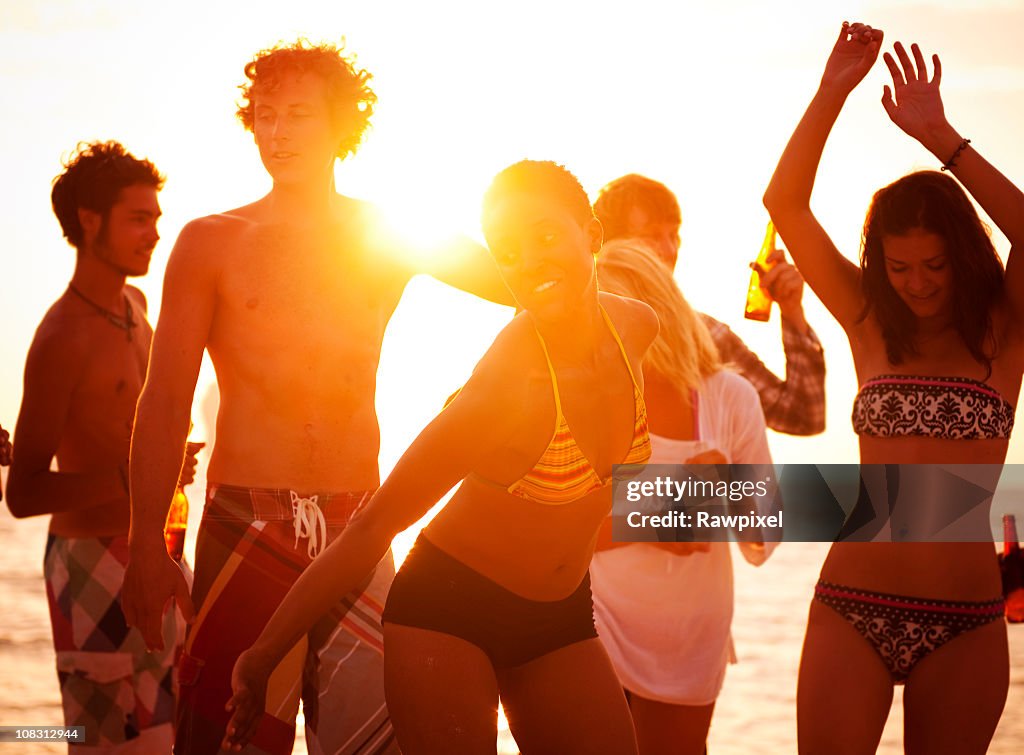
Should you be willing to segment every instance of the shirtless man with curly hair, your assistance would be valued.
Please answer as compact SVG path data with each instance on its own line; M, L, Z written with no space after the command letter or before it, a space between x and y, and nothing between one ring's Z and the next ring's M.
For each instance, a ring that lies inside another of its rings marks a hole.
M253 643L288 588L378 486L379 429L375 408L376 375L384 330L410 278L419 271L496 300L511 300L485 250L467 240L458 241L442 267L414 269L382 230L373 206L335 192L334 163L356 151L377 100L368 83L370 76L334 47L301 42L261 52L247 67L239 118L253 134L264 166L274 181L270 193L249 205L190 222L180 234L167 266L162 309L154 340L150 372L140 401L132 451L132 558L125 586L130 618L156 648L161 643L157 627L168 600L174 595L187 614L195 611L181 662L176 749L189 754L218 752L225 733L232 668L239 653ZM251 745L260 753L290 753L301 691L310 752L371 753L395 751L394 738L384 702L380 613L395 568L389 552L362 589L348 595L286 657L271 679L267 712ZM180 572L164 554L160 531L188 426L188 415L204 348L212 355L221 395L204 518L198 534L195 584L190 596Z

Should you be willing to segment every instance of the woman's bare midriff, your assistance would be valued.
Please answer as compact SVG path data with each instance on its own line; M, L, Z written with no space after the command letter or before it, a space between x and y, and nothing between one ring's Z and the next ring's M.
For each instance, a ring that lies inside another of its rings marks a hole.
M471 476L465 480L447 505L424 530L424 535L435 545L451 556L517 595L535 601L554 601L564 599L577 588L588 570L598 527L611 508L611 486L606 487L567 505L545 505L522 499Z
M1001 590L996 554L992 543L838 543L832 546L821 573L822 580L855 588L911 597L969 601L989 600L1000 596Z
M973 542L838 543L832 546L821 573L822 579L851 587L912 597L958 600L987 600L1000 596L1001 588L995 549L988 531L983 533L975 527L968 533ZM951 471L961 465L986 465L985 469L977 468L966 471L981 477L995 489L1009 443L1005 438L971 441L915 437L897 438L879 438L860 436L861 464L914 465L914 476L943 473L942 466ZM990 502L986 500L973 518L987 524ZM928 507L930 501L901 500L899 505Z

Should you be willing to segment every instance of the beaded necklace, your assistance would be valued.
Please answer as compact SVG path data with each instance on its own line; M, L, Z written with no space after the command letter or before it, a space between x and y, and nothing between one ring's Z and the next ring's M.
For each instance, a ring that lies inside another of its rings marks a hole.
M123 295L125 306L125 312L124 317L94 302L73 284L69 284L69 290L90 306L99 314L103 315L107 321L116 327L125 331L128 342L133 340L133 331L137 324L134 318L130 302L127 295Z

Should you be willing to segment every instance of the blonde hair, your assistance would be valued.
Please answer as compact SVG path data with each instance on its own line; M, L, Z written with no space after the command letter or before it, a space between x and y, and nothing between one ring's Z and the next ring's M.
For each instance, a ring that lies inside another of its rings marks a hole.
M636 239L621 239L608 242L603 247L597 261L599 287L603 291L643 301L653 308L660 321L660 332L646 354L644 365L668 378L678 387L698 389L704 378L724 368L718 351L705 324L685 299L669 269L646 242Z

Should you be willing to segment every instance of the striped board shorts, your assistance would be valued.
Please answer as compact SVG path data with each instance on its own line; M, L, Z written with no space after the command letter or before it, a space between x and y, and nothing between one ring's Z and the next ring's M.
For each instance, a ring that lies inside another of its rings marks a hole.
M179 667L180 694L177 708L175 752L198 755L218 753L230 717L224 708L231 695L230 677L236 657L254 642L288 590L321 549L341 533L356 510L370 497L370 492L299 494L291 490L259 489L210 484L197 540L195 579L192 596L197 614L189 628ZM394 561L389 551L361 590L345 596L285 657L269 678L265 714L245 753L283 754L292 752L299 698L303 704L307 746L311 755L364 755L399 752L384 700L382 610L394 573Z
M128 537L68 538L50 534L46 543L44 571L65 724L85 727L84 737L73 749L101 748L105 752L169 753L174 702L172 671L175 658L180 651L184 624L176 610L166 611L163 627L164 650L148 653L140 632L127 626L119 601L128 557Z

